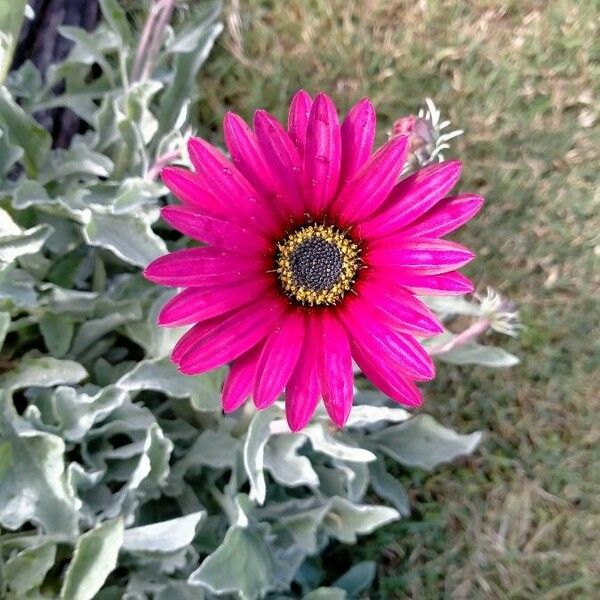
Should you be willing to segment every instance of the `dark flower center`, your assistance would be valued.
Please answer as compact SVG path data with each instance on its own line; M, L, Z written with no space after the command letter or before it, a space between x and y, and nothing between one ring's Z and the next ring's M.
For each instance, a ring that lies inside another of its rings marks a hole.
M342 255L336 245L320 237L315 237L302 242L291 254L289 262L295 285L317 292L329 289L338 281L342 272L343 264Z
M309 306L332 305L338 303L353 286L360 263L360 248L347 234L342 232L335 227L322 224L309 224L292 231L278 243L278 249L275 259L275 270L284 293L294 302Z

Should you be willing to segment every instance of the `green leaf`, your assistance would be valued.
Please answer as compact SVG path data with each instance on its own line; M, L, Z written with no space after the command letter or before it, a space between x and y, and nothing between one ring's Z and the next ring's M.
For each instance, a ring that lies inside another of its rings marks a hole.
M384 461L381 457L379 460L369 465L370 479L370 483L374 491L383 499L391 503L402 516L406 517L410 516L411 511L409 498L405 488L400 482L385 469Z
M1 399L4 405L3 413L0 417L0 436L10 444L10 452L3 450L3 464L0 470L0 523L8 529L17 529L29 520L42 525L47 533L74 534L77 530L79 501L75 497L74 492L66 477L64 462L65 445L62 439L53 435L33 429L29 423L14 413L5 397Z
M113 31L119 35L121 41L127 44L131 43L132 37L132 33L128 23L126 13L116 0L100 0L99 4L104 18Z
M343 442L328 431L323 423L315 423L307 427L299 433L304 436L308 437L315 451L323 453L337 459L353 462L371 462L377 459L376 455L369 450L353 446Z
M1 351L11 320L10 313L6 312L0 312L0 349Z
M121 44L118 36L104 26L99 26L94 32L89 32L81 28L63 25L57 28L61 35L75 43L69 54L68 59L68 63L79 63L90 66L97 63L102 69L109 81L114 82L114 75L112 67L105 56L105 52L117 50Z
M10 142L5 132L0 129L0 176L5 176L10 171L14 164L20 160L24 153L21 147ZM2 189L4 184L8 184L8 180L3 180L5 181L0 183L0 189Z
M9 71L13 55L19 36L25 12L26 0L15 0L5 1L5 0L0 3L0 34L0 84L3 83Z
M275 563L263 536L257 531L246 527L234 526L228 530L222 543L212 554L207 557L197 570L191 574L188 581L192 584L200 585L215 594L238 593L242 600L254 600L272 588L275 577Z
M88 376L87 372L79 363L69 360L61 360L48 356L41 357L25 356L19 362L16 368L0 376L0 388L11 391L33 386L42 387L51 387L61 384L76 384Z
M145 319L133 323L129 323L126 328L127 335L143 347L148 358L161 358L169 355L178 339L184 334L187 328L166 328L157 326L158 315L163 306L173 295L173 291L169 290L160 294L152 304L149 309Z
M39 323L40 329L46 346L51 354L57 358L61 358L68 352L74 332L74 322L72 318L63 314L56 314L49 312L45 312L41 317Z
M81 139L75 138L71 144L71 148L64 150L63 149L55 150L52 154L50 164L46 166L40 177L48 181L56 180L58 176L61 180L70 177L76 178L78 182L83 178L95 180L99 177L109 177L114 168L113 162L105 155L94 151L85 143Z
M4 265L0 262L0 299L9 299L15 306L25 308L31 308L35 306L37 302L37 294L34 288L36 281L30 274L22 269L15 268L15 263Z
M78 356L82 353L98 340L108 333L112 332L118 327L130 321L141 319L142 315L141 308L138 302L132 301L114 302L114 312L98 318L86 321L78 330L74 340L71 352L72 356Z
M124 533L123 549L133 553L152 553L159 554L176 552L191 544L196 534L196 528L206 515L205 511L199 511L185 516L149 525L128 529Z
M347 596L345 590L334 587L319 587L311 592L304 596L302 600L346 600Z
M383 422L402 422L410 418L411 414L405 409L394 407L376 406L366 405L354 405L347 421L346 427L350 427L363 428Z
M266 483L264 473L264 452L265 446L271 434L270 429L271 423L278 413L278 409L272 408L266 410L257 412L254 416L249 426L244 445L243 452L244 467L250 482L250 498L257 501L259 505L264 503L266 495Z
M203 411L217 411L221 410L220 395L220 387L224 373L223 369L193 377L182 375L168 357L158 359L142 360L130 371L123 376L117 383L119 387L132 392L144 390L157 390L175 398L189 398L195 409Z
M469 343L453 349L437 356L441 361L457 365L478 365L490 367L501 368L511 367L516 365L520 362L519 358L503 349L498 347L483 345L476 343Z
M88 220L83 229L83 234L87 243L93 246L99 246L110 250L117 256L127 263L140 267L145 267L154 259L166 253L167 249L163 240L153 232L148 223L138 217L121 215L117 216L107 214L91 213Z
M377 528L398 519L400 515L396 510L385 506L355 504L342 497L332 497L330 508L323 522L325 530L328 534L345 543L356 543L357 535L371 533Z
M8 235L0 237L0 261L6 262L10 262L22 255L34 254L40 250L53 231L52 227L46 224L42 224L14 235Z
M23 597L28 592L39 586L44 580L46 574L54 564L56 553L56 544L48 542L37 546L25 549L14 556L6 563L5 572L6 581L10 590L18 597Z
M370 440L376 443L381 450L392 458L405 465L431 470L439 464L451 461L458 457L472 454L482 439L482 432L476 432L466 435L461 435L452 430L442 426L432 417L428 415L419 415L399 425L390 427L370 436Z
M357 597L371 586L375 578L377 570L377 564L373 561L363 561L354 565L343 575L333 583L333 587L342 589L352 598Z
M175 60L173 78L161 99L158 121L160 125L158 135L171 131L183 106L190 98L197 72L208 57L217 38L223 30L223 25L219 23L210 24L216 17L217 11L210 16L207 23L197 25L203 34L196 38L196 46L189 53L177 53Z
M5 87L0 87L0 123L11 141L21 147L24 151L23 164L28 177L34 178L38 170L46 158L51 146L51 135L20 107L19 107Z
M91 600L102 587L106 579L116 566L118 554L122 544L124 531L122 518L118 518L107 521L80 537L76 545L73 557L67 569L60 595L61 600Z
M181 472L193 466L198 466L205 465L217 469L232 467L236 464L239 442L229 434L225 428L222 427L216 431L209 429L201 433L192 446L184 458L173 468L173 472Z
M46 407L40 406L42 415L47 422L54 421L63 439L70 441L80 441L94 424L100 421L118 407L128 398L128 393L114 386L109 386L100 390L94 395L89 395L84 392L79 392L73 388L60 386L47 397Z
M264 460L264 467L269 470L274 479L283 485L293 487L305 485L316 487L319 483L318 475L314 470L309 459L305 456L301 456L296 452L306 443L302 436L288 435L277 435L271 437L265 449Z

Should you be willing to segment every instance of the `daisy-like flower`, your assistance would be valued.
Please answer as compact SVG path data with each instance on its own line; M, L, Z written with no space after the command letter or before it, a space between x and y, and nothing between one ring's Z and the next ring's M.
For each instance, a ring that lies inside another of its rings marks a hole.
M368 98L356 103L341 124L333 100L321 93L314 100L302 90L291 101L287 130L267 111L256 111L253 130L238 116L229 112L224 120L224 133L231 160L203 139L190 139L189 154L195 172L172 166L161 171L164 183L183 204L163 208L161 216L177 230L206 245L176 251L157 259L145 269L145 276L157 284L185 288L164 305L157 322L164 326L192 325L175 346L171 356L183 374L199 374L230 363L221 398L225 412L235 411L250 396L259 410L269 406L284 392L287 421L294 432L307 425L321 397L333 422L342 427L350 412L353 396L353 358L365 375L391 399L411 407L423 402L415 382L434 378L434 365L416 338L441 333L441 325L415 294L461 294L473 291L472 284L456 271L474 257L468 249L440 238L466 222L479 210L483 199L471 193L445 198L458 179L461 166L456 160L429 166L397 182L408 152L407 137L395 136L374 153L375 113Z
M409 115L396 120L393 124L390 136L399 135L407 135L409 139L409 148L408 159L404 168L404 173L420 166L424 166L433 162L442 162L444 158L442 152L450 148L449 141L463 134L463 130L443 131L451 124L450 120L441 120L441 113L430 98L426 98L425 107L421 108L418 115Z

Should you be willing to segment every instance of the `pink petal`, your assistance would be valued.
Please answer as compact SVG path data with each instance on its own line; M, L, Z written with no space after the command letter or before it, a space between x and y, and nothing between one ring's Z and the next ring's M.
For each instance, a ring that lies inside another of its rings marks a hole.
M289 380L298 360L304 336L305 324L303 312L294 310L282 318L265 342L257 366L253 395L254 402L258 409L262 409L272 404L283 390Z
M255 112L254 124L258 143L269 166L271 174L276 182L281 201L288 207L291 215L297 217L304 214L304 204L301 192L301 180L302 162L297 150L290 138L279 122L271 115L265 111L260 110Z
M288 119L288 133L290 138L296 147L301 158L303 156L307 130L308 120L312 104L312 100L309 94L303 90L299 90L293 97L290 104Z
M342 185L348 182L370 157L375 139L376 127L376 117L374 109L369 99L365 98L353 106L348 113L341 126L342 158L340 181Z
M228 375L225 380L222 395L222 403L223 409L227 414L237 410L246 399L250 396L254 378L256 371L256 367L262 346L259 344L248 352L238 358L233 362Z
M452 272L434 275L423 275L405 271L394 271L393 276L394 282L404 287L417 294L432 295L458 295L472 293L474 290L474 286L470 280L459 272ZM390 277L390 273L383 269L379 274L384 277Z
M188 151L194 167L204 182L211 190L221 203L229 209L228 216L235 222L258 229L267 233L279 232L280 228L271 209L270 211L256 191L234 165L227 160L219 150L200 138L190 138L188 145Z
M394 329L421 336L437 335L443 332L443 328L433 313L421 302L401 287L392 283L387 279L370 278L360 282L357 289L360 296L364 298L369 304L382 314L382 318Z
M313 216L320 216L333 197L337 189L340 171L341 151L340 125L335 104L327 95L321 93L316 98L312 106L308 122L304 160L304 195L309 210Z
M194 248L178 250L156 259L146 267L143 273L147 280L166 286L182 287L211 285L229 279L241 280L256 277L263 274L268 267L268 260L260 256L252 257L242 257L217 248L209 247Z
M337 214L339 222L343 225L360 222L379 208L389 195L402 169L408 149L408 138L404 136L397 136L387 142L363 165L349 182L342 188L333 204L333 212Z
M267 336L286 309L286 305L277 298L263 298L259 304L253 303L230 314L221 320L217 320L214 326L200 336L194 345L185 352L179 360L180 371L185 374L198 374L211 370L239 357L257 344Z
M423 348L413 337L394 330L385 324L369 306L366 302L359 298L351 298L346 301L339 313L353 345L358 345L367 353L383 363L387 362L390 366L403 372L405 376L418 380L430 380L436 375L432 360Z
M216 247L240 253L265 253L269 251L270 245L266 238L255 230L240 226L209 215L200 214L196 210L181 206L168 206L161 209L161 215L173 228L190 237Z
M318 364L320 385L322 392L325 407L332 421L339 427L343 427L350 413L352 405L354 388L351 352L348 337L345 330L330 313L324 312L320 320L321 332L321 340Z
M358 234L364 238L381 237L395 232L413 221L422 215L447 194L457 181L460 175L461 165L460 161L446 161L442 163L426 167L400 181L392 191L388 200L379 212L370 220L358 226Z
M224 135L227 146L234 164L256 190L266 197L273 193L276 188L267 163L259 147L256 137L249 126L236 114L228 112L224 120Z
M437 274L455 270L466 264L474 258L474 254L460 244L446 240L424 238L406 239L402 233L399 234L378 240L370 245L365 256L365 262L380 269L387 267L394 270L399 270L409 269L418 273L427 274Z
M182 202L204 212L216 215L222 215L227 213L227 212L217 198L205 187L200 179L192 172L182 168L176 167L164 167L161 172L161 178L166 187L170 190L172 194Z
M401 231L404 235L412 237L423 237L436 238L441 237L453 231L471 219L481 208L484 201L482 197L471 194L458 195L460 196L449 197L439 202L436 206Z
M217 284L207 288L198 287L187 288L169 300L160 311L158 318L158 325L173 327L191 324L217 316L221 315L255 300L271 287L271 282L266 278L258 278L228 285Z
M296 432L304 428L308 423L313 415L318 403L320 390L317 364L319 347L319 341L316 335L315 319L309 318L309 324L304 340L302 350L295 369L286 388L285 401L286 419L291 430Z
M198 323L192 327L177 341L171 353L171 361L178 364L182 357L200 340L218 324L224 320L224 316L220 315L219 316Z
M373 355L358 343L352 342L352 353L355 360L361 370L375 386L394 401L406 406L415 407L422 405L422 397L420 392L416 385L404 375L400 369L395 368L390 362L379 360L377 355Z

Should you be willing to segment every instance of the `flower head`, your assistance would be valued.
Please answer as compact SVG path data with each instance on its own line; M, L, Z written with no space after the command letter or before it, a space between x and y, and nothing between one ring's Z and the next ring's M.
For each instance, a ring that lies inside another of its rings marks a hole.
M307 425L321 397L332 420L342 427L353 405L353 358L365 375L394 401L417 407L423 400L414 382L434 377L432 360L414 337L435 335L443 330L434 316L415 294L459 294L472 291L471 283L456 271L474 257L468 249L440 238L469 220L479 209L483 199L470 193L444 198L459 178L460 163L454 161L433 165L397 182L408 152L407 138L397 135L372 154L375 131L375 113L368 99L355 104L341 124L334 103L325 93L313 99L302 90L291 101L287 130L266 111L256 111L253 130L239 117L229 112L224 121L225 140L232 160L202 139L190 139L188 150L195 172L172 166L162 170L163 182L183 204L162 209L163 218L179 231L205 245L173 252L150 263L144 276L159 284L184 288L165 305L158 318L163 326L193 325L176 344L171 357L182 372L193 376L230 363L222 398L224 411L234 411L250 396L258 408L268 407L284 392L288 423L294 431Z
M489 321L491 329L500 333L513 337L517 337L523 328L520 320L518 308L515 302L500 295L497 291L488 287L486 296L482 297L478 297L481 303L480 306L481 314Z
M407 115L396 120L393 124L390 136L405 135L409 137L409 151L404 172L435 162L442 162L444 158L442 152L450 147L448 141L463 134L463 130L443 131L452 123L448 120L442 120L440 111L428 97L425 101L425 107L421 108L418 115Z

